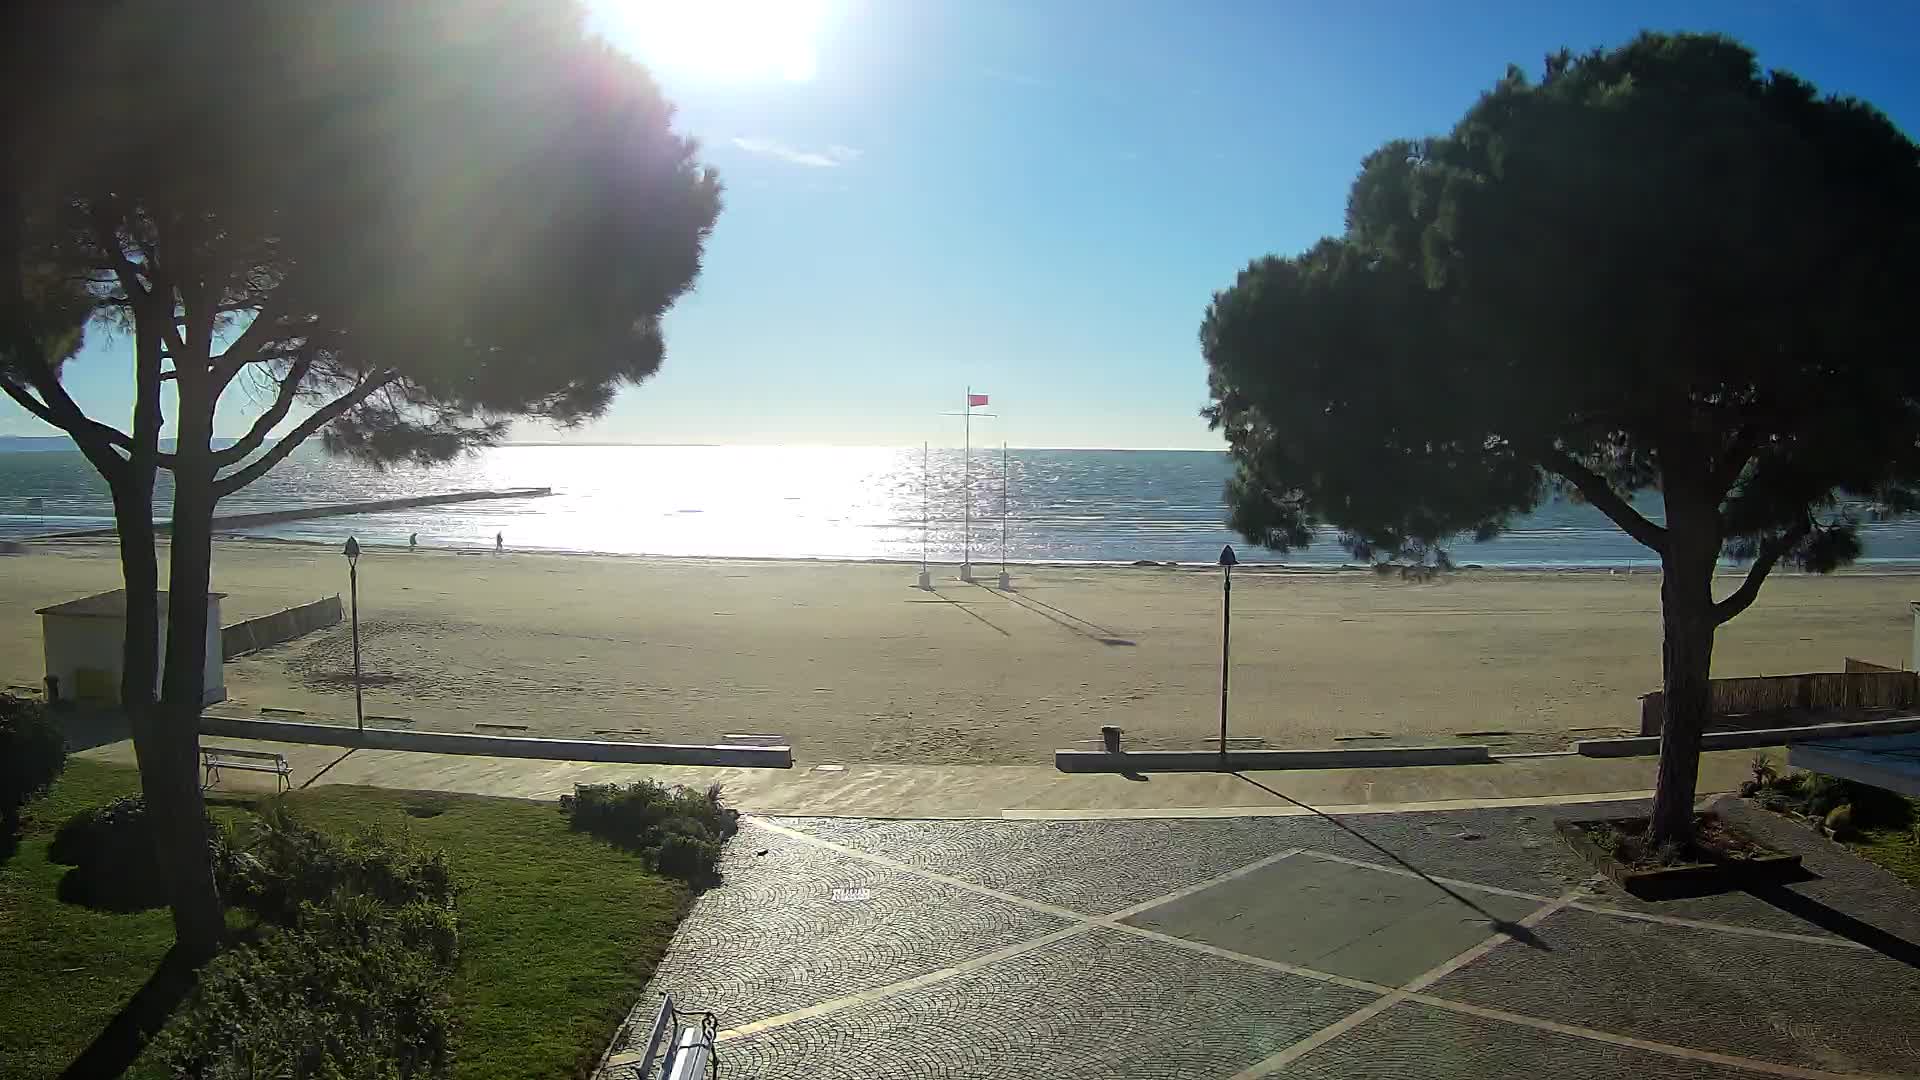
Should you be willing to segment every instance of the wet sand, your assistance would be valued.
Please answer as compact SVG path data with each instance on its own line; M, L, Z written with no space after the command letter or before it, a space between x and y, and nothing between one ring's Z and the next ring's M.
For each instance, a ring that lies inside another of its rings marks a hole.
M365 711L426 729L470 731L478 724L524 726L529 734L713 742L730 733L785 735L803 762L1044 763L1055 747L1096 745L1101 724L1120 725L1133 745L1195 745L1218 736L1220 595L1218 571L1162 568L1014 567L1015 593L957 582L954 567L936 567L933 592L912 588L916 567L891 564L724 561L372 550L360 562ZM1638 695L1658 684L1658 575L1465 571L1428 585L1378 579L1368 572L1288 573L1241 568L1234 581L1231 735L1280 747L1486 742L1507 750L1560 749L1572 738L1637 732ZM1857 572L1824 577L1776 574L1750 610L1720 630L1716 677L1839 669L1846 655L1897 666L1908 658L1915 577ZM119 586L116 552L109 543L35 544L29 554L0 558L0 683L35 684L43 673L36 608ZM320 720L353 718L350 637L346 624L227 663L228 710L290 709ZM346 563L335 551L303 545L231 541L216 545L214 578L227 623L346 589Z

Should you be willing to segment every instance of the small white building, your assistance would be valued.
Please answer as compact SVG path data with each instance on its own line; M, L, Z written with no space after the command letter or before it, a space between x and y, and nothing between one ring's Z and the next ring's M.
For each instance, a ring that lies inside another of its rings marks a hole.
M115 590L36 610L42 618L46 674L55 682L48 684L51 700L107 705L119 705L126 617L126 591ZM225 594L209 593L203 705L225 700L220 604ZM159 621L159 668L164 669L169 593L157 593ZM160 671L156 672L156 689L159 693Z

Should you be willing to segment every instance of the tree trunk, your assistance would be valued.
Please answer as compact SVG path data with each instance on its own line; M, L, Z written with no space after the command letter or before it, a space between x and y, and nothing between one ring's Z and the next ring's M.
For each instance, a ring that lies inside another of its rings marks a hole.
M1701 740L1710 712L1710 668L1716 625L1711 590L1717 543L1688 543L1677 534L1663 564L1662 601L1663 634L1663 690L1666 714L1661 733L1660 753L1650 837L1655 844L1670 842L1685 844L1691 842Z
M127 605L126 633L123 644L122 705L129 719L144 798L156 827L155 842L173 916L176 957L195 966L214 955L224 928L224 917L213 886L204 825L204 806L198 786L197 721L183 732L156 701L155 688L159 671L158 566L153 519L153 498L161 417L160 372L161 339L155 321L169 317L166 309L153 305L136 306L136 398L126 473L112 485ZM170 602L170 615L194 606Z
M154 741L165 763L164 775L142 783L157 826L156 839L169 882L176 932L176 946L197 962L213 955L224 932L224 915L213 877L198 766L198 726L204 702L208 623L207 596L210 586L213 469L210 453L210 409L195 408L188 388L183 386L174 472L175 492L172 520L168 626L166 659Z

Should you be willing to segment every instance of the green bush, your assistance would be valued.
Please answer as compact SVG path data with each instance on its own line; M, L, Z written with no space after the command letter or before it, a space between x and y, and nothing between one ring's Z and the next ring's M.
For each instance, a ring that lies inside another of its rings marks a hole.
M152 1052L171 1075L209 1080L336 1080L349 1077L432 1080L451 1074L453 1014L448 984L454 961L452 912L420 902L394 908L364 896L337 894L322 905L304 904L296 926L222 954L205 970L191 1000L162 1034Z
M371 830L341 838L308 827L296 820L279 802L266 805L255 823L246 875L235 883L230 900L284 926L298 921L303 904L324 903L338 893L361 896L394 909L417 903L450 910L457 890L445 852L416 845L406 834L394 836Z
M56 721L38 701L0 693L0 831L9 839L18 827L20 810L28 802L45 793L64 768L67 754L63 735Z
M59 883L59 896L68 902L115 911L133 911L162 906L167 902L164 879L143 796L131 795L73 814L58 828L48 850L48 861L74 867ZM231 895L237 879L245 879L250 858L237 844L231 831L211 818L207 819L208 843L217 886L223 895Z
M702 882L717 878L722 847L719 842L709 837L697 826L690 828L675 828L669 824L654 856L656 867L662 873L691 882Z
M702 791L644 780L628 785L577 785L573 795L560 798L560 805L574 830L587 832L649 858L659 871L695 883L716 877L722 843L738 831L738 812L724 806L719 784Z
M1844 840L1852 837L1855 833L1855 815L1853 807L1849 804L1843 804L1833 808L1825 815L1824 823L1829 833L1836 839Z
M277 802L265 807L255 826L251 849L232 878L230 897L280 926L261 941L226 952L208 968L188 1005L163 1034L155 1052L172 1075L217 1080L342 1080L349 1077L432 1080L450 1074L452 1013L449 985L458 957L458 928L453 906L457 890L444 852L417 846L410 838L370 831L343 838L306 827Z
M1846 782L1837 778L1818 773L1809 775L1802 786L1802 797L1806 815L1823 818L1834 809L1850 800L1850 793Z

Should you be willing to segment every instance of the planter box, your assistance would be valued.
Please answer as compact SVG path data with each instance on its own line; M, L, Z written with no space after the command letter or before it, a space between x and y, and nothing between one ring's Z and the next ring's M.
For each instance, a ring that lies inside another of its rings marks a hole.
M1635 896L1651 899L1692 896L1755 884L1775 883L1802 877L1801 855L1776 852L1747 835L1747 840L1768 853L1746 858L1679 863L1670 866L1634 868L1620 862L1600 847L1583 825L1641 822L1639 817L1582 821L1559 820L1554 826L1572 849L1610 880ZM1703 813L1696 816L1700 822L1719 821L1718 814Z

